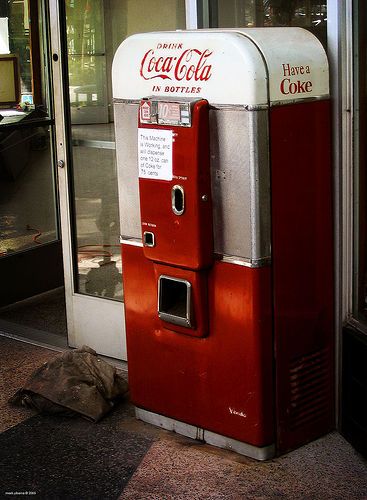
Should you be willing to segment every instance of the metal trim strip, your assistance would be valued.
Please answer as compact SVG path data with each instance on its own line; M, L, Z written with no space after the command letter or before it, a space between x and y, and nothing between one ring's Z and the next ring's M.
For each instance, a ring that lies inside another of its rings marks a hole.
M119 103L131 105L139 105L141 101L141 99L129 99L115 98L115 96L112 100L113 103ZM143 95L142 98L144 97Z
M4 119L4 122L0 122L0 130L4 129L15 128L28 128L45 127L49 125L55 125L55 119L46 117L46 118L22 119L25 121L14 121L6 122ZM0 113L1 115L1 108Z
M256 111L269 109L269 104L266 103L253 105L231 104L223 104L209 103L210 109L219 110L231 110ZM322 100L326 100L330 99L330 95L328 93L327 95L308 97L297 99L292 99L281 101L274 101L270 102L270 107L298 104L309 102ZM139 105L141 100L139 99L129 99L113 98L113 103L120 103L132 105ZM170 96L167 96L167 99L170 99ZM171 98L174 100L174 97Z
M259 461L265 461L270 459L274 457L276 451L275 444L270 445L262 447L257 447L253 445L246 443L224 436L215 433L204 429L204 440L207 444L232 451L242 455L247 456Z
M274 101L270 102L270 107L273 107L286 105L301 104L301 103L317 101L323 100L327 100L331 99L329 94L325 95L308 97L297 99L293 99L281 101Z
M136 407L135 412L136 418L161 428L183 435L192 439L203 441L208 444L221 448L236 452L237 453L260 461L264 461L273 458L275 454L275 445L273 444L263 447L259 447L224 436L193 425L184 423L168 417Z
M120 235L119 240L120 244L122 244L139 247L143 247L143 244L142 239L125 236Z
M85 147L103 149L115 150L116 146L114 141L95 140L77 139L73 139L72 141L72 145L78 147Z
M217 260L235 265L253 268L258 268L272 265L271 264L271 257L269 256L254 260L242 257L230 255L218 255Z
M215 256L216 260L235 265L247 267L252 268L257 268L269 266L271 265L271 257L269 256L254 260L242 257L230 255L220 255L218 254ZM143 243L140 238L136 238L125 236L120 235L119 242L122 244L139 247L143 247Z

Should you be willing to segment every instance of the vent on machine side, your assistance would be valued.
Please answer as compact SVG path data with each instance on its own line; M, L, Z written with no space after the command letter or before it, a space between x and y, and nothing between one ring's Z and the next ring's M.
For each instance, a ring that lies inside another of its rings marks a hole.
M330 404L329 394L330 392L330 380L329 353L328 349L324 349L296 359L291 363L289 375L290 387L289 426L293 430L303 426L307 426L323 418L329 412Z

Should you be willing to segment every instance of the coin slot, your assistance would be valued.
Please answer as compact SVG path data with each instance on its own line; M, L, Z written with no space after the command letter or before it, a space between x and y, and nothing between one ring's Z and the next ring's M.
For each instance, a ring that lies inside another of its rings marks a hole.
M184 190L182 186L176 185L172 187L171 195L172 203L172 210L175 215L181 215L184 213L185 207Z

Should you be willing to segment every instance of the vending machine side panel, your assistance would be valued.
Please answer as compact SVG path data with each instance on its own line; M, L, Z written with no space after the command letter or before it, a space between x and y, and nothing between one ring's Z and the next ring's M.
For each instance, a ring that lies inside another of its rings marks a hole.
M115 100L114 105L115 138L116 142L116 155L119 196L120 232L122 237L141 239L141 223L139 197L138 168L137 161L138 136L137 132L138 126L138 115L139 103L125 102L121 100Z
M333 426L334 404L334 376L333 247L332 186L330 132L330 101L324 100L286 106L272 107L270 117L271 157L272 161L272 238L274 293L274 316L278 445L279 452L284 452L328 432Z

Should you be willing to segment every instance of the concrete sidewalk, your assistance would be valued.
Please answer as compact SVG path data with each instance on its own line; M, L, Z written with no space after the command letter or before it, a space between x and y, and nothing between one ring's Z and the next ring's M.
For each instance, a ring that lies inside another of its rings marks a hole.
M130 403L123 403L97 425L83 419L36 415L26 408L14 408L7 403L8 398L21 386L34 369L58 353L0 336L0 453L1 459L0 498L18 498L28 496L44 499L152 499L267 499L279 497L289 499L367 499L367 463L338 433L334 432L287 455L262 463L167 432L136 420Z

